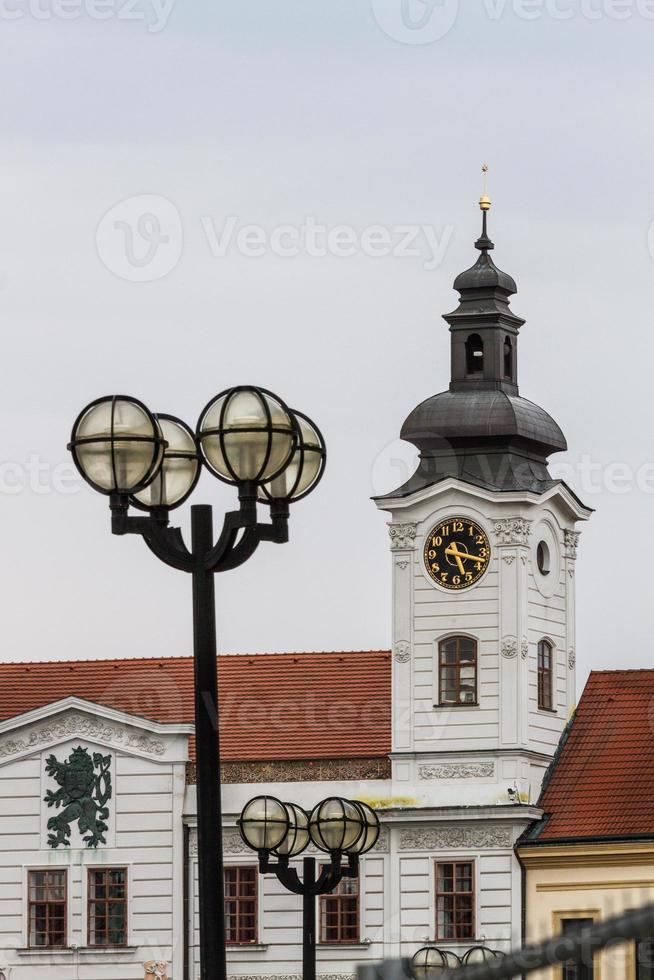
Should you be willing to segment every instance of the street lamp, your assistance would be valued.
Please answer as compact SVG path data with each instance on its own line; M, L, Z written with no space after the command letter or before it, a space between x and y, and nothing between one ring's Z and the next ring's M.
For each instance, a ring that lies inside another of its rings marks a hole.
M357 878L359 870L359 857L374 848L381 828L376 813L365 803L332 797L321 802L309 813L294 803L284 803L272 797L262 796L249 801L243 809L238 824L241 836L247 846L258 853L260 874L274 873L282 885L288 890L303 897L303 980L316 980L316 944L315 921L317 896L332 892L343 878ZM303 879L289 864L290 860L300 855L310 843L330 856L328 862L317 878L315 857L303 858ZM343 865L343 858L347 858L347 866ZM278 860L271 862L271 854Z
M201 980L226 980L219 731L214 574L237 567L249 559L262 541L288 542L289 504L313 491L323 474L326 460L325 443L316 425L266 389L242 385L220 393L202 412L196 431L174 416L152 413L140 400L126 396L100 397L81 412L74 425L69 448L78 471L95 490L109 497L114 535L140 534L151 551L164 563L192 575L196 736ZM212 506L196 505L191 508L191 548L186 547L180 528L169 527L169 512L184 503L196 487L203 466L221 481L237 486L240 509L225 514L221 534L214 542ZM257 501L270 506L271 523L258 522ZM144 513L138 516L128 514L131 506ZM287 826L279 842L287 837Z

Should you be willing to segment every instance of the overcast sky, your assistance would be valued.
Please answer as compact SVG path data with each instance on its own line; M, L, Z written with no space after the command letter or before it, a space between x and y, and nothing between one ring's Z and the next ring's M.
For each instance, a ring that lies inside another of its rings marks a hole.
M77 411L97 395L125 392L194 423L210 397L234 383L261 383L316 419L329 441L330 465L320 490L293 510L289 546L264 545L248 565L217 580L219 640L222 651L381 648L390 644L390 567L386 519L368 498L402 483L413 456L395 440L409 410L449 382L449 332L440 315L456 306L453 277L475 261L481 162L490 162L495 259L519 284L512 308L527 319L520 341L520 393L549 409L569 438L561 472L596 512L583 534L578 569L578 656L580 684L591 667L652 666L651 616L654 566L653 285L654 157L652 59L654 4L641 0L491 0L457 5L453 0L223 0L138 0L3 0L0 4L0 304L2 328L1 568L3 659L16 660L190 653L190 580L158 563L139 539L111 537L107 501L71 480L65 445ZM195 499L229 508L234 494L204 475Z

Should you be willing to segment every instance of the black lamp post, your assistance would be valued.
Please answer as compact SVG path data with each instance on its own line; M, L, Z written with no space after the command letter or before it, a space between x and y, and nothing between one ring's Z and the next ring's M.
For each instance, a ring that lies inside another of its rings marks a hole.
M85 408L75 422L69 448L80 474L95 490L109 497L113 534L140 534L151 551L164 563L192 575L195 687L201 980L226 980L219 729L214 574L239 566L249 559L262 541L288 542L289 504L311 493L324 473L327 452L319 429L305 416L290 409L277 396L264 389L246 386L229 389L215 398L201 414L196 433L174 416L152 414L142 402L127 396L102 397ZM197 483L203 465L220 480L238 487L239 510L225 514L221 535L214 541L211 506L201 505L191 507L192 543L188 549L179 528L169 527L169 511L187 501ZM271 523L258 523L257 501L270 506ZM141 516L129 515L130 505L145 513Z
M258 853L260 874L274 873L286 889L303 897L303 980L316 980L316 897L333 891L343 878L357 878L359 871L359 857L371 850L379 838L380 827L377 815L367 804L334 797L322 801L309 814L296 804L282 802L273 797L256 797L245 805L238 822L239 830L246 845ZM288 862L302 853L310 842L329 855L329 862L317 877L315 857L303 857L303 879ZM276 864L271 859L271 854L277 858ZM343 858L347 858L347 866L343 865Z

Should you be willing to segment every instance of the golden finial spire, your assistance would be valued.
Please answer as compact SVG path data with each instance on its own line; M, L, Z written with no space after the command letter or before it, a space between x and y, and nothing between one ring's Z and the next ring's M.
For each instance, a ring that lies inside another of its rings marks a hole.
M484 212L490 211L491 206L491 201L487 194L487 183L489 167L487 163L482 164L483 182L483 193L479 201L480 209Z

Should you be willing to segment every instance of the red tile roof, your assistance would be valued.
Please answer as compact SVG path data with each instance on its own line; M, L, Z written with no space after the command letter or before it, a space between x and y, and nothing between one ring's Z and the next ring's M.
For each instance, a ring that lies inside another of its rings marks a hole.
M225 760L240 761L382 757L391 751L391 664L389 651L370 652L227 655L219 656L219 682L221 713L221 755ZM161 723L193 723L193 661L191 657L0 664L0 722L71 695Z
M563 739L538 803L547 813L544 824L536 825L528 835L527 843L602 837L625 838L636 836L654 836L654 670L592 671L571 725Z

